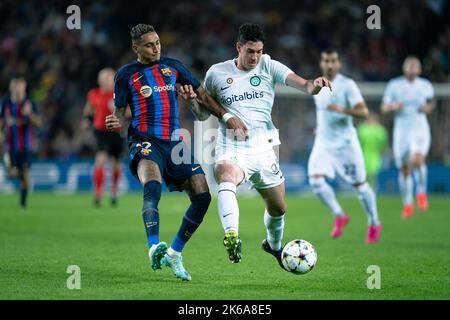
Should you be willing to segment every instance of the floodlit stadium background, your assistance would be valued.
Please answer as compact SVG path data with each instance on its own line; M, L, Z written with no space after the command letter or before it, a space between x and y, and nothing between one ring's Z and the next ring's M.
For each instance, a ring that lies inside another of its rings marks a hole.
M9 78L18 75L25 75L31 97L38 103L40 113L46 125L39 132L35 159L31 172L33 189L61 192L91 191L91 174L95 149L92 131L80 132L83 108L88 90L96 86L97 72L105 66L117 68L135 58L130 46L129 30L134 24L143 22L154 25L161 38L163 54L180 60L201 79L210 65L235 57L234 44L238 26L245 21L260 22L268 35L264 51L305 77L311 78L319 75L318 60L321 48L334 47L339 50L343 64L342 72L357 81L372 112L378 113L386 81L401 74L401 63L407 54L416 54L423 62L423 76L433 81L436 93L436 108L429 117L432 134L432 142L429 157L429 192L450 194L450 2L441 0L409 1L388 1L378 4L381 9L381 30L369 30L366 25L368 1L198 1L171 2L139 1L17 1L7 0L0 3L0 95L7 94ZM279 88L273 111L274 122L280 130L281 146L279 152L288 191L309 192L306 176L306 162L312 147L316 112L311 98L286 88ZM378 192L397 192L397 172L393 165L391 149L385 153L383 168L378 177ZM66 8L73 3L81 8L81 30L69 30L66 26ZM129 174L125 155L121 191L139 190L139 183ZM7 180L2 164L0 170L0 192L14 192L14 182ZM193 115L180 105L181 124L193 133ZM382 117L381 121L391 133L393 116ZM216 123L212 120L203 127L213 127Z

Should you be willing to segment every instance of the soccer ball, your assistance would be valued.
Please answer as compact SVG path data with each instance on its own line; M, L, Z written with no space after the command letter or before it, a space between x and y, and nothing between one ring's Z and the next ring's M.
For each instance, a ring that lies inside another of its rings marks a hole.
M304 240L297 239L287 243L283 248L281 258L283 267L286 271L291 272L295 274L305 274L312 270L315 265L317 261L317 254L313 246L308 242Z

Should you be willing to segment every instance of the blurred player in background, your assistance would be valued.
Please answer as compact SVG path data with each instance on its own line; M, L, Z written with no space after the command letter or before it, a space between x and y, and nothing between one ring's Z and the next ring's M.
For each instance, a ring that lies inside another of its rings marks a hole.
M219 118L223 118L225 111L216 101L209 96L194 76L177 60L161 56L161 46L159 36L151 25L139 24L131 29L132 48L138 59L122 67L116 75L114 92L115 112L106 118L106 126L111 131L122 126L126 105L130 106L132 113L132 120L128 130L128 141L130 156L130 170L141 183L144 189L142 214L148 242L150 259L153 270L159 269L164 265L171 267L178 279L190 280L191 276L184 268L181 255L183 248L200 225L209 206L211 198L204 173L200 165L194 161L192 154L189 154L190 163L180 162L171 155L174 148L183 147L183 159L187 148L179 133L179 123L176 85L185 86L187 92L201 101L206 108ZM170 191L186 191L190 199L191 203L185 214L178 232L169 248L165 242L159 242L159 217L158 204L160 199L163 179ZM238 118L224 119L230 129L236 129L241 137L245 136L246 128Z
M387 131L379 122L379 116L373 113L368 116L367 120L360 124L357 130L359 141L360 141L364 157L365 165L367 173L367 179L370 185L372 185L375 190L377 189L377 176L382 164L382 157L387 145Z
M110 68L103 68L98 75L98 88L92 89L88 92L87 99L83 112L84 117L83 128L86 129L92 124L94 128L94 132L97 144L97 149L93 173L94 195L94 202L96 206L100 206L103 195L103 190L105 179L105 167L109 156L111 160L111 203L113 206L117 204L117 196L119 181L121 174L121 166L120 157L124 148L125 142L119 132L111 132L106 129L105 122L105 118L114 111L114 103L113 96L115 71Z
M27 96L26 91L27 83L24 78L14 78L10 81L9 88L9 93L2 101L0 107L0 143L4 143L4 163L9 177L14 177L18 176L20 180L20 207L25 209L27 202L27 197L29 186L29 170L31 163L31 153L34 151L35 137L34 127L41 127L41 121L37 113L37 108L34 102Z
M249 138L245 141L237 141L227 132L224 123L219 124L217 143L215 151L215 163L214 174L219 185L218 192L218 211L225 234L223 243L227 250L230 261L236 263L241 261L242 251L242 244L239 234L239 210L236 194L237 186L244 182L250 181L252 185L259 193L265 202L264 221L268 237L262 243L263 249L274 256L281 265L282 241L286 208L284 178L273 147L280 144L278 132L271 119L271 113L275 96L275 84L278 83L290 86L310 94L316 94L325 86L330 86L328 80L321 78L310 80L303 79L286 66L263 53L265 35L260 25L247 23L240 26L236 44L238 57L212 66L206 73L205 88L227 111L227 116L241 118L249 130Z
M416 199L419 210L426 211L428 207L427 190L427 169L425 161L429 150L431 139L430 129L426 115L431 112L434 92L431 82L419 76L421 72L421 64L419 59L413 56L409 56L405 60L403 66L403 75L389 81L385 90L382 107L383 113L395 112L393 136L393 149L396 165L399 170L399 184L404 206L402 214L402 218L408 218L414 213L413 196L413 172L416 184Z
M368 217L368 229L366 243L376 243L380 239L381 225L378 217L375 193L366 181L366 173L362 151L353 122L353 117L365 118L370 114L358 87L353 80L339 73L341 66L338 52L332 48L321 53L320 66L324 76L331 81L334 91L324 90L313 98L316 105L317 122L315 142L308 163L308 170L309 182L313 191L319 198L331 211L335 217L334 226L330 236L336 238L342 235L345 224L349 222L349 217L343 210L338 202L334 191L324 178L334 179L336 174L347 183L351 184L357 192L363 207Z

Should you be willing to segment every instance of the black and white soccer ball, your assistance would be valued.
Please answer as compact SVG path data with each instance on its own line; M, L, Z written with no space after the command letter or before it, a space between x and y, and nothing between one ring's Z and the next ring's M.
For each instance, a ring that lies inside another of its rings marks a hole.
M281 258L284 269L289 272L302 275L307 273L313 269L317 261L317 254L315 249L313 245L307 241L298 239L289 242L283 247Z

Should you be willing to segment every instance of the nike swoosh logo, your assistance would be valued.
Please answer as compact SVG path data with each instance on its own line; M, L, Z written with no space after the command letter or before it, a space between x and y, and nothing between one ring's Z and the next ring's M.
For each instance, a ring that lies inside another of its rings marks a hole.
M233 213L229 213L225 215L223 215L223 219L224 218L232 214Z
M232 86L228 86L226 87L221 87L220 90L222 91L227 89L231 87Z
M147 228L154 226L158 225L157 224L157 222L147 222L146 225Z
M199 166L192 168L192 171L194 171L201 167L202 166Z
M143 77L143 73L142 75L135 79L133 79L133 82L135 82L139 80L139 79Z

